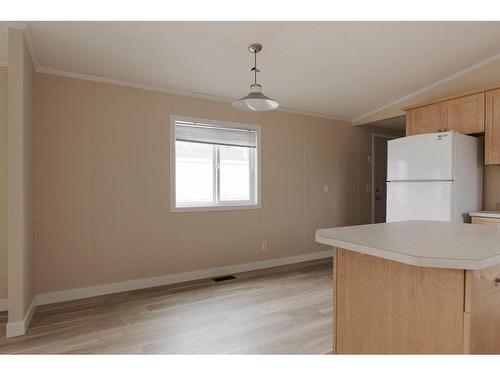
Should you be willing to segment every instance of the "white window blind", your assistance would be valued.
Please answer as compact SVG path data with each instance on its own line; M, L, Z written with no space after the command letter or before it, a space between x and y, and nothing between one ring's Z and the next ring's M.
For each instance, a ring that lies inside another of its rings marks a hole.
M171 206L174 212L181 211L214 210L227 209L260 208L260 127L255 125L202 120L171 116Z
M247 129L223 127L218 127L195 122L175 121L175 137L176 141L189 142L232 146L257 148L257 132L251 129Z

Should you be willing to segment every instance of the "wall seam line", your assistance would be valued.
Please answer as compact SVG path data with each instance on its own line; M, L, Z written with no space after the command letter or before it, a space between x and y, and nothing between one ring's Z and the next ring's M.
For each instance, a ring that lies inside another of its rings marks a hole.
M303 251L305 251L307 247L307 231L306 226L307 228L307 210L306 206L307 202L306 181L307 177L307 119L305 116L303 119L303 179Z
M95 213L96 209L95 202L95 83L92 81L90 88L90 203L91 207L90 230L90 239L91 261L91 265L92 271L91 275L92 279L92 285L96 285L95 254Z
M357 216L356 214L357 220L356 222L359 226L360 222L360 206L361 208L360 199L361 190L360 187L360 165L361 161L360 152L360 143L361 131L359 127L356 129L357 137L357 150L356 154L357 158L357 198Z
M176 268L175 245L175 223L176 215L173 215L171 211L172 207L171 206L172 203L170 197L169 200L169 211L168 213L170 221L170 236L171 258L172 263L170 268L172 273L176 273ZM176 114L175 109L175 96L169 94L170 106L170 115ZM168 183L169 183L169 198L172 190L173 188L170 177L172 172L169 168ZM170 147L172 147L172 140L168 138L168 142L169 148L168 153L169 159L171 156L171 152ZM172 126L171 120L167 122L169 127L168 132L168 137L172 136L170 127ZM173 161L169 160L169 166Z

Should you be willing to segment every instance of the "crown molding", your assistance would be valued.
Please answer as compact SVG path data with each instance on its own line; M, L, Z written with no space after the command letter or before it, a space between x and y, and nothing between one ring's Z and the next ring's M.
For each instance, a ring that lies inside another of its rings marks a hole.
M23 31L28 27L28 23L25 21L7 21L6 24L7 28L11 28Z
M448 76L429 85L423 87L400 98L378 108L355 118L351 122L356 123L367 117L375 114L386 109L403 102L411 99L430 90L464 75L496 60L500 59L500 53L490 56L490 57L468 67L458 71Z
M226 103L231 103L235 98L230 98L195 92L175 89L139 83L130 81L114 79L100 76L85 74L62 70L54 69L40 66L35 69L36 72L60 76L65 77L91 81L145 90L150 91L161 92L176 95L208 100ZM347 122L351 125L353 120L337 116L333 116L319 113L297 110L289 108L279 107L276 111L308 116L323 118L331 120Z
M39 67L40 66L39 57L35 42L31 31L31 28L28 24L27 26L24 30L24 34L26 43L29 51L31 55L33 65L35 69Z
M277 111L283 112L300 115L312 117L322 118L325 119L349 123L351 125L353 124L353 120L351 119L339 116L329 115L315 112L311 112L291 109L291 108L282 107L278 107Z
M20 21L12 21L7 23L8 28L10 28L18 30L23 31L24 36L27 47L30 53L33 65L35 69L40 66L38 54L37 50L31 30L31 28L28 22Z
M115 79L100 76L78 73L74 72L43 67L37 67L36 72L60 76L65 77L97 82L102 83L127 87L141 89L149 91L162 92L170 94L193 97L193 98L206 99L222 102L226 102L230 103L231 99L223 97L188 91L174 89L158 86L139 83L131 81Z

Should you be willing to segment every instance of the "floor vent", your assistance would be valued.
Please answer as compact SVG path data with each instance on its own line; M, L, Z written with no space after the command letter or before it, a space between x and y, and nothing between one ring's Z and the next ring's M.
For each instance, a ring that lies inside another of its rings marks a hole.
M223 281L236 279L236 277L232 275L228 275L224 276L221 276L213 278L212 280L216 282L221 282Z

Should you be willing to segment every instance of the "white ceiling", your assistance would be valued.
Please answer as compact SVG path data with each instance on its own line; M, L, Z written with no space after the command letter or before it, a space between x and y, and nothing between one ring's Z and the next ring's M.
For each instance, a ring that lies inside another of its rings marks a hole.
M39 66L43 68L90 75L230 99L246 94L252 78L250 71L252 57L246 47L252 42L261 42L264 48L257 59L262 72L259 78L267 95L276 99L286 108L354 120L400 98L492 56L500 52L500 22L29 22L33 41L38 55ZM0 60L7 61L6 23L0 26Z

